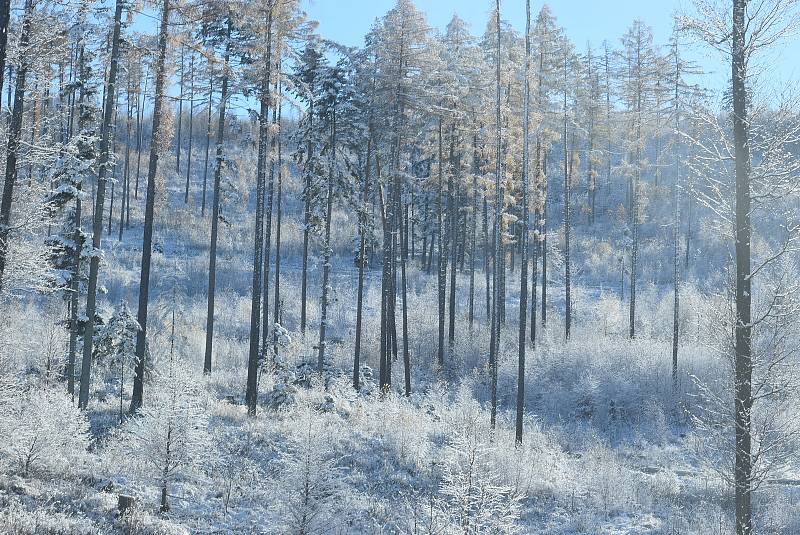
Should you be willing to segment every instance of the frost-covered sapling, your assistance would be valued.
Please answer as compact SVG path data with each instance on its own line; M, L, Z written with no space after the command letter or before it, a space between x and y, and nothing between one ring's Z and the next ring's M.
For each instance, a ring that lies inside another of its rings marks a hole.
M343 481L341 470L337 467L337 459L341 455L332 447L333 435L324 422L328 417L308 409L302 423L303 428L299 433L299 437L291 442L288 451L282 455L279 461L279 484L275 489L281 489L276 499L276 505L283 520L283 533L300 534L304 535L329 532L332 528L332 523L338 516L339 506L344 497L342 485Z
M160 508L163 513L169 510L168 496L169 486L182 477L198 473L209 454L208 416L205 393L202 380L196 376L191 366L178 359L170 359L162 365L167 369L156 373L150 388L148 403L142 406L133 418L127 421L118 438L120 447L130 463L130 468L158 485L161 493Z

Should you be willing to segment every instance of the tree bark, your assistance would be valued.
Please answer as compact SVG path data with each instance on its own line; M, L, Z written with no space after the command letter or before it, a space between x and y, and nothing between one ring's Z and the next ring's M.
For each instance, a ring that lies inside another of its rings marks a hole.
M520 286L519 309L518 354L518 368L515 431L515 438L516 444L521 444L523 439L524 402L525 390L525 374L527 339L527 331L526 327L527 317L528 282L528 224L529 210L528 203L529 175L529 111L530 89L529 79L530 73L530 55L531 51L530 36L530 0L526 0L525 60L523 104L523 135L522 182L522 223L520 243Z
M97 187L93 220L92 255L90 261L90 265L87 294L87 303L85 311L87 319L84 332L84 338L79 397L79 408L86 409L88 404L95 314L101 243L103 228L103 209L105 197L106 175L109 159L109 145L114 111L116 78L118 67L122 12L125 0L116 0L109 71L104 99L103 120L101 127L100 151L98 164Z
M753 404L752 389L752 374L751 261L751 204L750 181L750 151L748 135L746 36L746 0L733 0L732 65L733 124L734 136L736 190L735 195L736 310L734 379L735 387L735 464L734 468L736 517L736 535L749 535L753 532L751 494L752 490L751 423L751 412Z
M26 50L30 42L31 28L33 13L33 0L26 0L25 4L20 42L20 48L23 52L15 83L15 96L8 136L6 159L5 178L0 207L0 294L2 293L3 277L6 266L10 232L11 213L14 187L16 183L18 172L17 161L20 141L22 133L26 77L29 66ZM102 220L100 224L102 233Z
M332 111L331 138L331 147L329 167L329 174L327 182L325 228L324 234L325 240L323 259L323 270L321 304L318 355L318 368L320 375L324 373L327 328L329 291L332 250L330 242L330 233L332 214L333 198L335 189L336 165L336 110L335 105Z
M155 193L155 185L159 155L159 140L161 136L162 113L166 82L166 51L169 27L168 26L171 7L170 0L164 0L162 10L158 43L158 56L156 62L155 100L154 102L152 140L150 150L143 236L142 253L137 320L141 329L137 332L136 347L136 364L130 412L134 413L142 406L144 377L146 358L147 315L148 309L154 215Z
M207 305L207 319L204 364L204 373L211 374L212 366L213 338L215 303L216 277L216 261L220 212L221 178L224 155L223 149L225 129L225 117L227 101L230 70L231 37L232 23L228 17L226 32L226 41L223 65L222 82L216 144L216 161L214 177L211 230L211 241L209 257L209 271Z
M261 83L259 122L258 153L256 177L256 207L253 252L253 267L249 340L248 364L246 390L246 400L249 416L255 416L257 408L257 391L259 360L259 345L261 333L261 304L264 232L264 206L266 175L265 171L268 133L269 127L269 117L271 65L271 45L272 19L273 11L270 9L267 20L268 43Z

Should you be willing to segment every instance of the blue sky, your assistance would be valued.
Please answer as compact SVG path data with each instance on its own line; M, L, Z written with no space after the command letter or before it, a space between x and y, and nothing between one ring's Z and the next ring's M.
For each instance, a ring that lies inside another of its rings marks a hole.
M674 13L692 8L691 0L550 0L549 4L559 23L566 31L579 50L585 50L587 42L599 47L604 39L615 46L633 20L640 19L652 27L656 44L666 44L672 31ZM302 6L312 19L319 21L319 31L321 35L347 45L361 45L365 34L375 20L394 6L396 0L302 0ZM490 0L415 0L417 7L426 14L430 25L442 30L455 12L469 23L473 34L481 34L484 30L490 7ZM761 63L772 83L778 86L800 79L800 40L782 45ZM714 53L695 46L686 53L708 73L704 86L719 88L727 84L727 65ZM525 0L501 0L502 17L510 22L522 32L525 24ZM531 2L532 18L542 5L540 0Z

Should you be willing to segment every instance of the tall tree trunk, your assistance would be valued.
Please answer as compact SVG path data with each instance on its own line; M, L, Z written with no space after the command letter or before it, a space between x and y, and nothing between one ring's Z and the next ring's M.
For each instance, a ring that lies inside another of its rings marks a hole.
M126 210L129 214L129 197L130 189L129 185L130 163L130 156L132 121L132 112L133 108L130 97L131 93L130 75L128 75L126 94L126 124L125 147L125 152L123 168L123 175L122 204L120 212L120 216L118 234L118 240L122 241Z
M257 408L258 375L259 363L259 345L261 333L261 310L264 231L264 201L265 197L267 145L269 128L270 84L271 72L272 18L274 12L270 9L267 20L267 49L261 81L260 97L258 149L256 180L256 206L253 251L253 267L247 379L246 388L246 400L249 416L255 416Z
M533 242L530 246L532 259L531 263L532 277L530 307L530 340L534 349L536 344L537 334L537 298L538 268L539 252L541 245L539 230L540 230L539 195L541 184L539 183L543 176L541 172L541 142L537 135L536 150L536 160L534 190L534 202L533 227L534 229Z
M301 305L300 324L301 334L305 334L307 322L307 297L308 275L308 265L310 233L311 215L311 171L306 171L304 179L304 204L303 247L302 267L301 276ZM313 131L314 104L313 97L309 105L308 117L309 119L309 132ZM313 147L312 141L310 135L307 144L307 157L311 162Z
M547 318L547 286L548 282L547 267L547 253L548 249L547 240L547 227L548 221L547 208L549 199L548 194L547 163L548 151L545 151L542 160L544 183L542 188L544 195L543 204L543 212L541 220L541 242L542 270L541 293L541 325L543 329L546 328Z
M373 148L371 130L371 117L369 128L370 132L367 143L366 162L364 173L364 181L361 213L359 214L360 220L360 226L358 266L357 300L354 357L353 384L355 390L358 391L360 387L360 364L363 311L364 275L366 260L367 213L367 207L369 200L369 191L372 153Z
M455 159L455 139L454 124L451 122L450 142L450 160L452 172L448 175L448 201L449 239L450 243L449 247L450 259L450 282L448 308L448 360L452 362L455 349L456 289L457 247L457 218L458 214L457 197L455 190L454 178L455 170L459 168Z
M168 26L171 7L170 0L164 0L162 10L158 42L158 54L155 67L155 96L153 112L153 125L150 148L146 196L138 306L137 320L140 327L136 340L136 364L130 412L134 413L141 407L143 399L143 387L146 357L147 320L154 220L155 186L160 147L158 141L161 137L162 114L166 82L166 51L169 27Z
M496 141L495 192L494 247L495 268L493 272L494 277L493 286L493 307L490 348L491 397L490 424L493 431L496 425L497 403L497 383L500 340L500 329L502 309L500 303L501 295L499 288L501 281L501 273L504 269L502 254L502 217L503 195L501 174L502 170L502 161L501 102L501 51L500 0L496 0L496 28L497 38L496 61Z
M528 204L529 174L529 115L530 87L529 83L531 46L530 41L530 0L526 0L525 63L523 106L523 134L522 191L522 222L520 244L520 285L519 308L518 357L518 370L515 430L515 439L517 444L522 444L523 435L526 351L527 343L527 331L526 327L527 317L528 282L528 226L529 208Z
M445 319L446 311L445 307L446 291L446 264L447 260L446 249L446 241L444 227L443 161L442 138L442 117L438 118L438 173L437 208L437 239L439 244L438 251L438 333L437 359L438 365L441 370L444 366L445 344Z
M735 464L734 468L736 517L736 535L749 535L753 532L751 496L752 489L751 414L753 404L752 381L751 254L751 230L750 151L748 135L746 36L745 16L747 0L733 0L732 68L733 119L736 187L735 196L736 308L734 381L735 385Z
M680 227L680 186L681 172L679 142L677 135L673 145L675 169L675 181L673 185L674 220L673 237L673 322L672 345L672 371L673 393L678 394L678 352L679 330L679 303L680 265L679 241ZM681 75L680 68L680 60L677 41L676 39L673 51L675 58L674 116L675 124L675 133L680 132L680 95L679 91Z
M5 71L7 50L8 31L10 23L10 16L11 0L0 0L0 98L2 95L2 91Z
M177 119L177 124L175 137L176 167L176 173L180 175L180 156L182 140L182 118L183 108L185 73L184 64L185 66L185 47L181 45L180 62L179 88Z
M220 217L221 176L224 163L224 154L223 149L225 129L225 119L230 71L230 61L232 22L229 17L227 23L225 52L223 64L222 82L216 144L216 163L214 173L214 177L211 230L211 241L209 257L209 271L207 305L207 319L204 364L204 373L211 374L212 366L213 338L215 303L216 277L216 263L219 221Z
M479 170L479 158L477 150L477 132L473 137L473 158L472 181L472 192L473 196L472 200L470 242L469 289L469 299L468 318L470 333L473 330L475 317L475 264L477 249L477 229L478 207L478 182L477 178Z
M188 143L186 163L186 183L185 188L184 203L188 205L190 187L191 167L192 159L193 137L193 119L195 90L194 83L194 52L192 52L190 59L190 79L189 114L188 121L189 119Z
M572 146L570 159L569 168L565 175L564 210L565 246L564 256L565 268L565 339L569 340L571 332L572 314L571 287L571 248L570 244L571 234L571 183L574 170L573 166L575 147L574 132L572 135Z
M97 188L93 218L92 254L90 264L85 314L87 319L84 331L84 337L79 398L79 408L86 409L88 404L91 368L92 349L96 308L96 299L99 269L100 252L103 227L103 209L105 197L106 175L109 162L109 148L114 110L116 79L119 56L122 11L125 4L124 0L116 0L112 38L112 47L106 88L104 97L103 120L101 127L100 152L99 156L97 180Z
M15 83L15 96L8 136L4 187L0 204L0 294L2 293L3 277L6 265L10 232L11 213L13 193L18 173L17 162L19 147L22 131L26 77L29 66L27 51L30 42L31 28L33 13L33 0L26 0L20 42L20 48L23 52Z
M263 268L264 272L262 286L262 359L266 359L267 350L270 346L270 338L272 331L270 324L269 315L270 264L271 250L273 204L275 191L275 154L277 143L277 136L271 134L268 154L269 160L269 178L265 208L265 238ZM275 130L277 123L277 109L281 105L276 99L272 106L272 125ZM278 93L278 81L273 84L274 94Z
M405 389L405 394L408 398L411 394L411 369L409 348L408 325L408 306L407 279L406 268L408 249L408 233L406 232L408 227L408 219L406 219L404 226L400 233L401 245L400 259L401 271L402 314L403 342L404 385ZM399 203L400 196L399 191L397 195ZM401 217L397 218L402 221Z
M141 156L144 134L142 126L144 119L144 113L146 101L148 75L145 71L144 86L140 93L140 98L137 98L137 121L136 134L137 138L136 145L137 158L136 175L134 193L134 198L138 200L139 181L141 173Z
M323 262L323 269L319 334L318 353L318 369L320 374L324 374L328 310L330 287L330 278L332 251L330 240L333 199L335 191L336 165L336 110L334 105L332 112L330 142L331 148L330 152L329 173L327 182Z
M282 106L276 106L278 114L277 119L277 129L276 133L277 143L277 166L276 213L275 250L274 300L273 320L275 324L280 324L282 320L280 312L282 303L281 302L280 286L281 272L281 236L282 214L283 207L282 202L282 187L283 183L282 166L281 112ZM277 333L273 333L273 346L274 356L278 357L278 344ZM278 91L278 102L281 102L282 96L282 86L279 82ZM280 71L280 61L277 66L278 73Z
M202 189L201 216L205 217L206 208L207 188L207 184L209 161L210 146L213 133L212 130L213 91L214 72L213 71L213 63L209 60L209 68L210 72L209 77L208 107L207 112L206 138L204 162L203 183Z

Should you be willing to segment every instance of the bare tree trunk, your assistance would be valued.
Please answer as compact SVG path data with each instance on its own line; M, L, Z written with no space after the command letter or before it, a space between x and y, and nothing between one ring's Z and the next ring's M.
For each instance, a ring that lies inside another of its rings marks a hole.
M214 185L212 209L211 236L211 241L209 257L209 271L207 303L207 320L204 363L204 373L211 374L212 366L213 338L215 303L216 277L216 259L217 251L220 204L220 191L222 167L224 162L224 155L223 150L225 127L225 116L228 93L232 24L229 17L227 23L225 53L223 65L222 82L216 144L216 162L214 176Z
M261 293L264 234L264 206L266 175L266 164L267 142L269 126L270 83L271 71L271 56L272 10L270 10L267 21L268 39L267 50L261 82L259 121L258 154L256 178L256 208L253 253L253 268L249 341L248 365L246 391L246 401L249 415L255 416L257 408L258 373L259 363L259 345L261 333Z
M475 262L477 250L477 228L478 206L478 184L477 177L479 170L479 158L477 150L477 132L473 137L473 158L472 181L472 191L473 197L472 202L470 246L469 285L469 298L468 319L470 332L473 330L475 317Z
M176 154L176 173L180 175L180 156L182 140L182 120L184 91L184 81L185 71L184 67L185 63L185 47L181 45L179 84L179 90L176 133L176 146L175 150Z
M530 0L526 0L525 61L523 104L523 146L522 179L522 223L520 243L520 285L519 308L517 399L515 425L515 442L521 445L523 438L524 401L525 391L525 374L527 339L527 331L526 327L527 317L528 282L528 226L529 208L528 204L529 174L529 140L530 62L531 47L530 38Z
M571 180L572 167L570 162L572 155L567 143L567 134L568 110L567 106L568 74L568 56L565 50L564 63L563 80L564 84L563 101L563 136L564 158L564 222L565 244L564 258L565 262L564 266L565 272L565 339L569 340L570 336L571 322L571 277L570 254L570 230L571 216L570 212ZM574 133L573 136L573 146L572 150L574 151Z
M330 233L332 214L333 198L335 190L336 164L336 112L335 107L332 111L331 140L331 147L326 197L325 241L324 243L322 287L318 355L318 369L320 374L324 373L327 328L330 275L332 252L330 241Z
M360 239L359 243L357 297L356 326L354 356L353 387L358 392L360 385L360 364L363 310L364 271L366 262L366 253L365 249L366 245L367 223L367 205L369 201L369 191L372 151L371 118L370 121L370 134L368 138L362 202L362 211L360 215Z
M680 265L679 241L680 219L680 187L681 171L679 146L677 136L673 146L675 162L675 182L673 186L674 219L673 238L673 316L672 351L672 371L673 393L678 394L678 358L679 326L679 303ZM681 75L680 70L680 59L678 53L677 39L674 46L675 65L674 109L675 133L679 132L680 126L680 96L679 91Z
M303 238L303 251L301 281L301 304L300 325L301 333L305 335L307 320L307 302L308 268L309 244L311 217L311 173L307 172L305 177L304 190L304 215ZM314 102L313 104L313 96L309 108L309 131L313 131ZM307 143L307 157L310 161L312 157L313 144L310 137Z
M209 67L210 71L209 78L208 108L207 113L206 143L205 148L204 167L202 193L201 212L201 216L205 216L206 208L207 184L210 146L212 135L212 125L213 93L213 83L214 79L213 64L209 60Z
M186 182L184 200L185 204L188 204L190 187L191 167L192 159L193 137L193 124L194 102L195 91L194 82L194 52L191 52L190 61L190 85L189 108L189 119L188 143L186 163Z
M282 165L281 114L282 106L276 106L278 114L277 118L278 129L275 135L277 139L277 162L276 221L275 244L275 264L274 287L274 305L273 320L275 324L281 324L281 319L280 315L281 305L280 285L281 273L281 236L282 214L282 184L283 186ZM278 357L278 345L277 334L273 332L273 345L274 357ZM278 93L278 102L281 102L282 92L282 87L279 82ZM280 72L280 62L277 66L278 72Z
M126 214L130 214L130 155L133 106L131 100L132 87L131 84L130 69L127 77L126 100L126 106L127 110L126 121L125 151L123 177L122 206L120 212L120 217L118 233L118 240L122 241L124 227Z
M166 75L166 51L169 27L168 26L171 7L170 0L164 0L162 10L158 42L158 55L155 67L156 72L152 138L150 150L144 224L141 267L137 319L140 329L137 333L136 346L136 364L130 412L134 413L141 407L143 398L143 386L146 358L147 314L148 309L155 198L155 185L160 147L158 141L161 137L161 129L163 102L165 97Z
M490 348L491 397L490 424L493 431L496 425L497 405L497 384L500 338L500 328L502 308L500 304L501 295L499 289L501 281L501 272L504 268L502 258L502 215L503 195L501 174L502 170L501 157L502 153L501 110L500 102L501 96L500 76L501 70L501 51L500 0L496 0L496 27L497 39L496 62L496 152L495 185L494 255L495 261L493 292L493 307Z
M751 231L750 150L748 137L747 96L746 81L747 77L745 12L747 0L733 0L732 66L733 123L734 137L736 189L735 223L736 283L735 370L735 463L734 470L737 535L749 535L753 532L751 495L752 491L751 414L753 404L752 387L752 352L751 337L752 333L751 302Z
M437 238L439 243L438 252L438 333L437 360L439 368L443 369L444 365L445 343L445 317L446 311L445 307L446 291L446 263L447 259L446 250L446 243L444 225L443 162L442 139L442 117L438 118L438 173L437 208Z
M11 0L0 0L0 96L2 96L2 91L5 71L7 50L8 32L10 21L10 16Z
M275 151L277 143L277 136L271 134L268 155L270 160L269 167L269 179L265 209L265 238L263 268L264 272L262 286L262 341L261 348L262 354L261 358L265 360L267 349L270 345L270 336L272 331L269 318L269 297L270 267L273 205L275 189ZM277 123L277 108L281 105L276 99L272 107L272 119L273 128ZM276 95L278 91L278 82L276 81L273 86Z
M10 228L13 193L18 173L17 162L19 147L22 131L26 77L29 66L29 62L26 56L31 34L31 22L33 15L33 0L26 0L20 42L20 48L23 52L15 83L15 97L8 137L4 186L0 206L0 292L2 291L3 277L6 265ZM102 220L100 224L102 231Z
M136 144L137 158L136 175L134 193L134 198L138 200L139 181L141 173L141 155L144 133L143 134L142 124L144 120L144 112L146 100L148 75L145 71L144 86L138 99L137 97L137 121L136 134L137 140Z
M450 282L448 308L449 317L448 318L448 360L452 362L455 349L456 289L457 245L458 225L457 218L458 214L457 197L455 190L454 177L454 173L458 166L455 160L455 139L454 124L451 123L450 163L453 170L448 177L448 204L449 236L450 244L449 249L450 257Z
M93 218L92 251L100 253L103 227L103 211L106 182L106 175L109 159L109 147L114 109L116 79L118 67L122 12L124 4L124 0L116 0L112 38L112 48L104 102L97 180L97 188ZM96 308L96 299L100 258L98 254L92 254L90 261L90 265L87 294L87 303L85 311L87 319L84 332L84 338L79 397L79 407L84 410L88 404L91 368L92 349Z
M547 161L548 151L544 151L542 162L543 173L545 180L542 188L544 193L543 206L543 212L541 222L541 242L542 270L541 293L541 327L546 329L547 317L547 286L548 282L547 267L547 253L548 249L547 242L547 227L548 221L547 208L549 199L548 196L547 170Z

